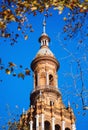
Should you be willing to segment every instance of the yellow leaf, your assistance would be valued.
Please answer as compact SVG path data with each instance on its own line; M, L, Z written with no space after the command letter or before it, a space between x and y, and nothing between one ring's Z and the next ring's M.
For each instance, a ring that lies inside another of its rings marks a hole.
M87 6L84 6L83 9L86 10L88 9Z
M59 11L59 14L62 14L62 11Z
M11 15L11 11L12 10L8 9L3 11L3 15L6 16L7 14L7 17L10 13Z
M5 70L6 74L8 74L8 75L12 72L8 69Z
M57 0L53 0L53 2L57 2Z
M27 67L25 70L25 75L30 75L30 71Z
M46 3L45 6L48 10L49 7L49 4Z
M24 74L23 73L19 73L18 76L18 78L20 78L24 79Z
M10 37L10 34L5 34L5 37L8 38Z
M73 9L71 5L66 5L66 7L70 8L72 10Z
M78 4L78 5L81 9L83 6L82 4Z
M86 2L88 2L88 0L83 0Z
M5 37L5 33L4 32L0 35L3 37Z
M20 30L21 30L21 27L19 25L17 29Z
M3 9L5 9L7 7L3 5L2 8Z
M68 19L65 17L62 19L65 21Z
M36 6L37 2L36 0L35 0L31 3L34 5L35 4Z
M1 29L5 29L6 27L5 23L1 21L0 22L0 27Z
M34 6L32 8L31 6L31 11L34 11L38 9L36 8L38 7Z
M9 17L10 22L11 21L15 21L15 18L13 14L12 13Z
M64 9L64 6L59 6L54 8L55 9L57 9L61 11Z
M23 4L26 8L30 7L30 4L26 1L24 1Z
M9 62L9 66L10 68L15 66L17 65L11 62Z

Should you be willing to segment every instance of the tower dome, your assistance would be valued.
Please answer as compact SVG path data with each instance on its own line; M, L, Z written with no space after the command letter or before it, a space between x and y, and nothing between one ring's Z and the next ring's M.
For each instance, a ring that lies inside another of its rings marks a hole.
M54 55L50 49L45 47L44 47L42 48L38 51L38 52L36 56L36 58L42 56L47 56L54 57Z
M43 32L40 37L39 39L40 45L40 49L37 54L36 57L43 56L49 56L54 57L54 55L51 50L50 50L48 46L49 46L50 39L48 35L46 33L46 21L44 19L43 24Z

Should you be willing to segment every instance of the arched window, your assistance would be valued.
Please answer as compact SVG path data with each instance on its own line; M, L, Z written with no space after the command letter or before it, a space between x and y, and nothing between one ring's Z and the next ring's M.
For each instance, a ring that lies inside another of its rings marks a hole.
M50 74L49 77L49 85L52 86L54 85L54 80L53 75Z
M65 130L70 130L70 128L65 128Z
M50 122L49 121L45 121L44 124L44 130L50 130Z
M59 125L57 123L55 126L55 130L61 130Z
M52 101L50 101L50 106L53 106L54 104L54 102Z
M33 121L33 130L36 130L36 118L34 118ZM30 130L30 129L29 128L29 130Z

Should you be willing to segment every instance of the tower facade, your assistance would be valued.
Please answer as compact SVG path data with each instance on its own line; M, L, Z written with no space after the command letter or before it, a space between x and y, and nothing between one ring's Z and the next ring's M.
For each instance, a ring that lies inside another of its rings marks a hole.
M20 119L19 126L19 130L76 130L75 123L75 117L73 111L70 106L69 104L68 108L66 108L62 101L61 93L60 92L58 88L58 77L57 72L60 66L59 62L57 60L54 55L49 48L49 44L50 40L49 36L46 34L45 29L46 24L44 20L43 25L43 32L39 39L40 44L40 48L34 60L32 61L31 66L32 70L34 74L34 87L32 92L30 96L30 106L29 110L25 113L23 113Z

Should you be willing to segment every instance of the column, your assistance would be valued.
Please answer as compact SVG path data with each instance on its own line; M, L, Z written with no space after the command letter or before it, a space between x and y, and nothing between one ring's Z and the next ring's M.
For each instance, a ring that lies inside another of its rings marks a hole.
M44 114L41 114L41 126L42 130L44 130Z
M75 124L76 123L72 124L72 130L76 130L76 128Z
M58 88L58 76L56 74L56 88Z
M35 116L36 120L36 130L39 130L39 115L37 115Z
M55 119L56 118L52 117L52 130L55 130Z
M34 81L34 91L35 89L35 74L33 75Z
M65 121L62 121L62 130L65 130Z
M49 83L49 76L47 71L46 73L46 84L48 87Z
M30 130L33 130L33 121L32 120L29 122L30 126Z
M48 40L46 40L46 44L48 47Z
M37 85L39 88L39 73L37 73Z

